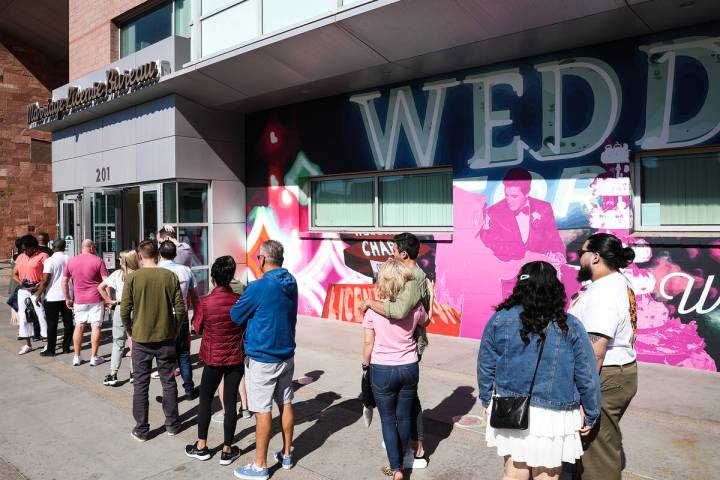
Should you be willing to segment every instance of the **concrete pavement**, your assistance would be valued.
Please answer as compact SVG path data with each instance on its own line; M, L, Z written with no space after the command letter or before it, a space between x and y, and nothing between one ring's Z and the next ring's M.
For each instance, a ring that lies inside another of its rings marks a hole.
M205 463L185 457L184 445L195 440L197 401L179 403L184 430L177 438L165 435L160 407L153 399L161 391L157 380L151 384L151 428L155 437L142 445L129 436L133 423L130 409L131 385L126 383L114 388L101 385L109 365L72 367L69 354L44 359L36 351L19 358L15 327L8 325L9 312L5 305L0 306L0 399L0 479L33 478L81 479L120 478L232 478L232 467L249 463L254 457L254 420L239 420L236 440L244 455L230 467L219 467L217 456ZM358 325L305 317L298 324L296 367L296 396L295 469L275 471L274 479L361 479L384 478L379 470L386 461L377 417L368 429L361 420L359 400L361 329ZM627 455L626 479L717 478L720 464L714 450L720 439L720 414L715 407L720 396L720 375L645 364L640 366L640 391L622 423ZM426 445L431 456L429 469L411 472L410 479L501 479L501 460L483 443L484 425L476 398L475 364L478 341L433 336L422 362L420 394L426 414ZM220 446L222 439L222 424L211 423L209 446ZM106 328L100 354L110 358L110 328ZM281 446L280 435L276 433L271 440L271 453ZM129 363L124 361L119 377L126 380ZM195 365L195 380L199 381L201 366ZM193 341L193 353L199 346L199 341ZM83 350L85 361L90 352Z

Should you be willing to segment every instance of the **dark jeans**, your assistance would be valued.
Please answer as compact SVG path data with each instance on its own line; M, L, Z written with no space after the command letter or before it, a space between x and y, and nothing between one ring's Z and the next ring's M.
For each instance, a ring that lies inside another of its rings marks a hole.
M223 400L224 406L224 444L228 446L233 444L237 420L237 398L239 385L244 372L244 364L228 366L205 366L203 370L200 387L198 414L198 439L207 440L211 414L211 404L220 383L224 378Z
M62 316L63 328L62 352L67 352L72 344L74 328L72 311L68 309L64 300L59 301L44 301L44 307L47 325L47 351L54 353L56 349L56 345L58 325L58 319Z
M190 358L190 350L189 325L187 317L183 322L178 335L175 341L177 360L183 382L183 387L186 395L189 395L193 390L195 386L192 377L192 368Z
M173 375L176 361L176 351L173 339L162 342L152 343L141 343L133 340L132 355L132 361L134 372L133 414L136 424L135 433L142 437L147 436L149 430L148 415L149 406L148 395L153 358L156 360L163 392L162 397L162 407L166 418L165 423L166 429L170 432L176 432L181 428L178 416L177 391L177 384Z
M415 419L412 415L414 402L417 396L417 387L419 375L418 363L395 366L371 364L371 375L373 395L380 415L382 431L390 466L393 471L401 470L403 463L403 456L411 437L411 425Z
M418 442L424 442L424 433L423 412L417 391L413 402L412 409L412 415L413 421L411 425L411 439Z

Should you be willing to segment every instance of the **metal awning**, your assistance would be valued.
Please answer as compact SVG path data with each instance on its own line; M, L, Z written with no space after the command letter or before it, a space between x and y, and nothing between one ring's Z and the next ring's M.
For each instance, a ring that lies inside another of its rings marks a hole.
M515 0L495 1L473 0L440 1L436 0L386 0L368 4L283 32L190 64L137 93L94 108L86 115L97 116L154 98L170 94L178 94L207 107L238 112L251 112L269 108L487 64L642 35L664 30L720 19L720 3L716 0L679 1L675 0L589 0L581 2L569 2L565 0ZM74 115L64 120L46 124L40 129L53 131L83 120Z

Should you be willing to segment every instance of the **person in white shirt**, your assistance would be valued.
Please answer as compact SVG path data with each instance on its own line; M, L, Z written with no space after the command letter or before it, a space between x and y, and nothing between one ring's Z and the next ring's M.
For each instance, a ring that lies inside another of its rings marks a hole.
M195 281L192 272L189 267L175 262L177 247L173 241L166 240L159 244L160 259L158 266L172 271L177 275L182 293L183 300L187 309L189 299L194 311L198 300ZM186 399L193 400L198 397L199 391L195 386L192 377L192 369L190 359L190 338L189 317L186 313L186 317L181 326L176 341L176 350L179 368L183 381Z
M45 356L54 356L56 351L58 322L61 316L63 324L63 332L62 353L70 353L74 329L72 311L67 307L65 295L62 286L62 277L69 258L65 253L66 244L63 239L58 239L53 242L53 254L43 263L43 276L35 296L35 301L38 306L41 299L44 295L44 308L47 325L47 345L40 355Z
M120 368L125 347L128 337L121 318L119 304L122 297L123 287L127 276L140 268L140 258L136 251L133 250L129 251L123 251L119 253L120 267L98 285L97 289L107 305L113 307L113 324L112 328L113 342L111 357L110 373L103 379L103 384L107 386L114 386L118 384L117 374ZM129 382L133 383L133 372L131 363L129 378Z
M569 312L581 321L589 335L600 372L602 400L601 417L584 443L586 451L578 467L581 478L585 480L620 480L622 467L622 439L619 422L637 391L638 383L636 356L634 345L637 326L637 309L634 293L629 282L620 271L634 260L635 254L631 247L622 247L622 242L616 236L606 233L596 233L589 237L578 252L580 267L578 278L580 282L592 281L574 301Z

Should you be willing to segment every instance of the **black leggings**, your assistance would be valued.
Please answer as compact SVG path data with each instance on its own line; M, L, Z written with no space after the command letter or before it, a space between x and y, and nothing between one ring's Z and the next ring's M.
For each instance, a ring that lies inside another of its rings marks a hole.
M65 300L59 301L44 301L44 307L47 324L47 347L49 352L55 353L58 325L58 319L62 316L63 328L64 332L63 334L62 351L68 351L72 343L72 339L74 330L72 311L67 308Z
M220 383L224 378L224 390L223 394L224 410L224 444L228 446L233 444L237 420L237 398L239 385L244 372L244 365L242 364L227 366L205 366L203 370L199 392L198 425L198 439L207 440L209 426L210 422L212 401Z

